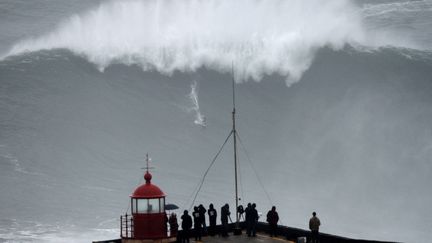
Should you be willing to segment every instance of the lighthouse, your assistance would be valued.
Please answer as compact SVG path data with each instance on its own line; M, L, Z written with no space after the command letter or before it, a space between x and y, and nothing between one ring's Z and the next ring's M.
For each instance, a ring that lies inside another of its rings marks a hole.
M146 171L144 175L145 183L136 188L130 197L131 211L131 215L126 214L121 216L121 233L122 243L154 243L171 242L175 241L175 237L170 238L167 233L167 215L165 211L165 200L166 194L157 186L151 182L152 176L149 171L149 165L148 167L149 160L147 155L146 163L147 161Z

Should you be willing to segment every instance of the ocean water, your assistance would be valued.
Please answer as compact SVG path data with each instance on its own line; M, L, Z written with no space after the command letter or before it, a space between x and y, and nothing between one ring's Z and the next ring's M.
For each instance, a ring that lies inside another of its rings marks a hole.
M241 203L255 202L263 214L275 204L284 225L306 229L311 212L315 210L323 223L320 231L355 238L408 242L420 242L428 237L432 224L430 180L432 173L432 2L428 0L411 1L273 0L252 0L122 1L2 0L0 4L0 209L0 242L86 242L119 237L119 216L129 210L129 196L142 181L146 153L150 154L154 182L168 195L167 201L188 210L198 184L214 156L231 130L231 79L235 77L239 147L239 186ZM207 205L211 202L218 208L227 202L234 206L233 148L230 140L208 174L195 203Z

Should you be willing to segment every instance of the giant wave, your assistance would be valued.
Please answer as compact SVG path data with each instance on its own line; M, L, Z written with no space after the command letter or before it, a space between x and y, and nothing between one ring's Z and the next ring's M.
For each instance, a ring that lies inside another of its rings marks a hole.
M242 148L239 152L241 180L240 193L243 202L256 202L261 212L276 204L284 225L305 228L311 211L317 210L323 221L322 231L357 238L417 242L427 238L432 225L429 207L432 201L429 185L431 175L432 139L431 123L432 55L430 51L407 48L416 46L386 33L372 35L361 18L378 14L386 7L368 6L365 12L353 3L345 1L273 1L127 1L105 2L98 8L69 18L49 33L20 41L13 46L0 63L0 195L9 195L0 198L0 241L65 242L73 240L83 242L117 236L119 214L127 210L128 196L141 177L145 153L150 152L155 165L154 180L168 195L168 200L187 208L191 194L213 155L230 130L231 94L231 65L235 66L236 80L263 80L263 82L243 82L237 89L239 134L271 198L266 198ZM228 147L210 173L198 198L199 203L232 204L232 152ZM201 111L205 113L206 129L196 126ZM398 9L409 4L391 4ZM193 93L195 80L200 90ZM413 4L423 6L423 0Z
M174 71L195 71L202 67L222 72L229 72L234 62L236 79L240 81L249 79L260 80L265 75L276 73L285 77L288 85L298 81L311 64L317 50L326 46L338 50L347 45L375 48L381 46L393 45L397 46L410 44L398 42L387 33L383 36L376 33L372 34L367 32L363 22L361 9L356 5L348 1L333 0L324 2L316 0L305 1L299 0L289 1L273 0L269 1L255 0L242 0L238 1L218 0L204 1L200 0L170 1L153 0L147 1L127 0L129 1L113 1L103 4L99 8L73 16L64 21L56 29L45 35L21 41L12 47L7 56L33 51L66 48L96 64L101 71L111 64L119 63L140 65L144 70L156 70L165 74L170 74Z

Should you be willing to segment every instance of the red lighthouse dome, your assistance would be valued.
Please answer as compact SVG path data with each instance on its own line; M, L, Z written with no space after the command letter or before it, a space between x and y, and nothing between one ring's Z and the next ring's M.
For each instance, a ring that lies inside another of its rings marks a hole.
M146 172L144 176L145 183L136 188L130 197L131 199L131 214L130 218L126 215L126 219L122 221L122 242L133 243L140 243L146 240L145 242L165 242L163 239L168 239L167 228L167 216L165 210L165 200L166 194L157 186L151 183L152 176L149 172L148 162L149 161L147 156L147 163Z
M131 196L133 198L159 198L164 197L166 196L161 189L157 186L151 183L152 175L147 171L144 176L144 178L146 182L135 189L135 190Z

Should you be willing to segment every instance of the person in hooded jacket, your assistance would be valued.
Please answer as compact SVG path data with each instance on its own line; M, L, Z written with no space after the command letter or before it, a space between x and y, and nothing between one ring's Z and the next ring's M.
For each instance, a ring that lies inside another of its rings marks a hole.
M271 237L276 236L277 228L277 224L279 220L279 217L277 211L276 213L276 208L274 205L271 210L267 212L267 222L269 223L270 231L270 235Z
M246 232L249 237L251 236L252 228L252 204L250 203L248 203L246 208L245 211L246 230Z
M222 232L222 236L225 237L229 236L228 233L228 220L230 217L229 205L227 204L225 204L221 209L221 214Z
M256 237L256 226L259 218L258 211L256 209L256 205L254 202L252 205L251 216L251 220L252 226L251 231L253 232L251 232L253 237Z
M244 215L245 211L242 205L239 205L237 208L237 212L239 220L240 222L243 218L244 221Z
M203 230L206 234L207 230L206 222L205 218L205 214L207 211L203 205L201 203L198 208L199 214L201 219L202 227Z
M209 216L209 234L210 236L214 236L216 231L216 224L217 216L217 212L214 208L213 204L210 204L207 212Z
M198 207L194 207L194 211L192 215L193 215L194 223L195 237L195 241L201 241L202 233L202 224L200 215Z
M187 210L184 210L184 213L181 218L182 220L182 227L181 242L184 243L189 243L190 241L189 236L190 238L190 230L192 226L192 217L189 215Z

